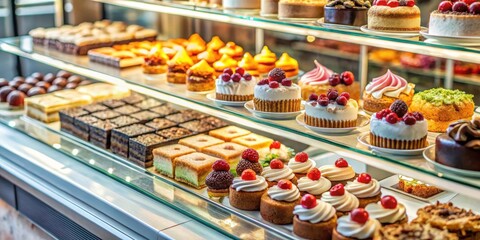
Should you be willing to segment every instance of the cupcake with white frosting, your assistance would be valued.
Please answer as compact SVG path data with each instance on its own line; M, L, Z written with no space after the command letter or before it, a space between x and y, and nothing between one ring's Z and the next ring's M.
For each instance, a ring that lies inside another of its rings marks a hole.
M283 162L279 159L275 159L270 162L270 163L269 167L267 167L263 168L262 176L266 179L267 182L269 187L271 187L275 185L277 185L278 181L283 180L281 179L290 180L293 184L297 185L297 178L293 172L289 167L285 166Z
M287 180L280 180L276 185L268 189L266 193L262 196L261 200L260 209L260 213L263 219L271 223L284 225L285 224L291 224L293 221L294 215L293 213L295 205L300 204L300 193L298 189L291 181Z
M379 182L371 177L368 173L361 173L353 182L348 182L344 189L356 196L359 200L359 207L363 208L367 206L368 204L373 203L380 201L381 197L381 188Z
M337 219L334 208L330 204L317 200L314 195L307 194L302 197L300 205L296 205L293 212L295 216L293 222L293 232L298 236L307 239L330 240L332 236L333 230L336 226Z
M260 203L262 195L266 193L268 185L265 180L262 176L256 176L256 173L252 169L248 169L243 171L241 177L234 178L229 193L229 199L230 205L234 207L239 209L252 211L260 209Z
M343 184L338 184L334 186L328 191L322 194L321 201L331 204L335 208L337 212L336 213L338 217L340 217L347 214L351 211L359 206L359 200L352 194L345 190Z
M355 179L356 175L355 171L354 170L348 163L345 159L341 158L337 159L339 160L336 160L334 165L326 165L319 167L319 169L324 177L331 181L332 185L336 185L340 183L344 185L349 181L353 181Z
M350 98L350 95L347 91L339 94L337 90L333 89L329 89L327 94L315 95L317 94L311 94L305 106L305 111L304 120L307 125L316 127L327 128L348 128L357 126L358 110L358 104L356 100Z
M384 226L394 224L408 223L408 217L406 214L406 209L404 205L400 203L398 203L395 197L388 195L382 197L378 203L371 203L367 205L365 209L371 215L369 216L376 219Z
M368 212L362 208L358 208L353 210L350 214L339 218L337 222L337 226L334 230L332 240L345 240L368 239L372 239L374 236L382 227L379 221L375 219L370 217Z
M228 101L249 101L253 99L254 90L256 83L256 79L242 68L236 68L234 73L231 68L226 68L221 75L217 78L216 83L216 93L215 97L217 100Z
M301 178L306 176L308 171L316 167L316 162L309 158L308 154L304 152L301 152L296 154L294 158L291 158L289 162L288 161L288 166L293 172L296 176L297 178Z
M328 191L331 187L331 182L327 179L321 176L321 171L317 168L311 168L313 169L309 170L306 176L299 179L298 178L298 183L297 185L302 195L310 194L315 196L316 198L320 199L323 193Z

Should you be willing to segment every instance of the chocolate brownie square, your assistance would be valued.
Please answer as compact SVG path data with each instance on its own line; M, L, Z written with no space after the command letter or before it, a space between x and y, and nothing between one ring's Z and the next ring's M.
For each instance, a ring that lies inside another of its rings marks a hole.
M118 128L134 124L140 122L136 119L128 116L121 116L111 119L109 121L118 126Z
M123 157L128 158L129 143L129 139L145 134L149 133L153 133L155 130L142 124L135 124L120 128L113 129L111 135L111 148L112 152Z
M166 116L166 118L177 123L183 123L189 121L203 118L209 116L207 115L194 110L183 110L178 113L172 115Z
M164 118L156 118L151 121L146 123L146 125L155 129L158 130L164 129L178 125L176 123Z
M165 138L156 134L151 133L149 134L141 135L137 137L129 139L129 160L130 160L137 164L147 168L153 166L153 152L152 154L153 149L160 147L167 144L168 140Z
M116 108L114 108L113 111L117 112L124 115L128 115L141 111L141 109L131 105L126 105Z
M100 120L90 125L90 142L97 146L101 147L105 149L109 149L110 145L110 138L112 129L113 129L119 126L114 124L109 120Z
M161 106L160 106L150 109L150 111L157 113L162 117L176 113L180 112L178 110L173 108L170 104L166 104Z
M89 113L81 108L77 107L78 108L72 108L63 110L59 112L60 121L61 125L61 130L63 130L67 132L72 133L74 126L74 118L77 117L83 116L88 114Z
M86 115L74 118L74 127L72 131L73 134L78 137L82 139L82 140L89 141L89 126L94 123L98 121L99 119L89 115Z
M116 108L122 106L124 106L126 103L124 101L112 99L110 100L106 100L99 103L102 104L106 106L111 109Z
M121 114L112 110L107 110L103 111L97 112L90 114L93 116L99 119L104 120L115 118L121 115Z
M195 134L191 131L187 129L179 127L173 127L171 128L165 129L157 131L156 133L161 136L169 140L177 140L181 138L194 135Z
M103 111L109 109L105 106L100 104L89 104L91 105L87 105L83 107L84 110L90 113L98 112L99 111Z
M202 122L199 120L195 120L187 122L186 122L179 125L179 126L187 129L193 132L202 133L212 130L217 129L212 125L211 125L207 122Z
M148 111L142 111L135 113L129 115L134 118L135 118L141 122L141 123L145 123L150 121L156 118L160 117L160 115L156 113Z
M228 126L228 123L218 118L212 116L208 117L200 119L200 120L202 123L204 122L209 124L215 127L216 128L214 129L223 127Z
M122 101L128 104L135 104L140 102L146 99L146 97L137 93L132 93L130 96L125 98L121 99Z
M140 108L144 110L147 110L164 104L164 102L151 98L144 100L134 105L135 106Z

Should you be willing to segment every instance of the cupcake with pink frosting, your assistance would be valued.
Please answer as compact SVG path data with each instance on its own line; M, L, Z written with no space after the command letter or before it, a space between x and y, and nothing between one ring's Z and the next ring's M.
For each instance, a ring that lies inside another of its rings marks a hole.
M367 111L373 113L381 111L381 110L389 107L394 101L399 100L403 100L409 107L413 99L415 84L409 83L403 78L393 73L389 70L387 70L387 73L379 77L373 79L366 87L363 96L364 104L363 108Z
M400 224L408 222L408 217L406 214L406 209L404 205L400 203L398 203L395 197L388 195L382 197L380 202L375 203L371 203L367 205L365 209L370 213L370 217L377 219L383 226L394 224Z
M333 233L332 240L345 240L368 239L372 239L374 236L382 227L379 221L369 216L369 213L365 209L361 208L357 208L352 211L349 215L339 218L337 222L337 226Z
M328 90L332 88L336 89L340 93L345 92L349 92L351 97L356 100L359 100L360 96L360 84L355 81L355 77L353 73L349 71L346 71L340 74L336 73L322 65L315 59L315 68L302 76L298 83L302 90L302 98L306 100L313 93L317 95L327 94Z

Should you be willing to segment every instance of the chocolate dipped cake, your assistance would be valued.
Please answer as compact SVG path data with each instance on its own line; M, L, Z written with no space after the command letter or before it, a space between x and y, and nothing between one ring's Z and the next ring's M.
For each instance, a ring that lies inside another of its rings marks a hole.
M367 24L367 14L368 10L371 6L371 3L369 1L359 0L355 1L345 0L329 0L325 7L324 16L324 22L326 23L346 25L357 26L362 26Z

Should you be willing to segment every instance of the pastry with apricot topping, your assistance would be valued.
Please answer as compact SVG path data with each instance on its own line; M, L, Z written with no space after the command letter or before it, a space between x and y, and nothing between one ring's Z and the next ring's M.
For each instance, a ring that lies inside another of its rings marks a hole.
M210 91L215 89L215 82L214 69L208 64L206 60L202 60L191 67L187 72L187 83L186 81L188 91L197 92L201 92Z
M255 55L254 59L258 64L258 69L261 76L264 75L268 74L269 72L275 68L275 64L277 59L276 54L270 50L267 46L264 46L259 54Z
M238 62L238 67L244 68L246 72L255 77L259 77L258 64L250 53L246 52L240 62Z
M213 64L213 68L215 69L215 74L216 76L220 76L223 72L224 70L228 68L232 70L234 70L237 66L237 61L230 57L229 55L225 54L220 58L220 59Z
M162 46L159 43L156 47L152 48L152 49L149 55L144 58L145 62L142 66L144 74L165 74L168 70L167 66L167 62L169 59L167 55L163 52Z
M194 64L192 60L189 56L187 52L182 47L177 53L169 62L168 60L168 69L167 80L169 83L180 84L186 84L187 70Z

